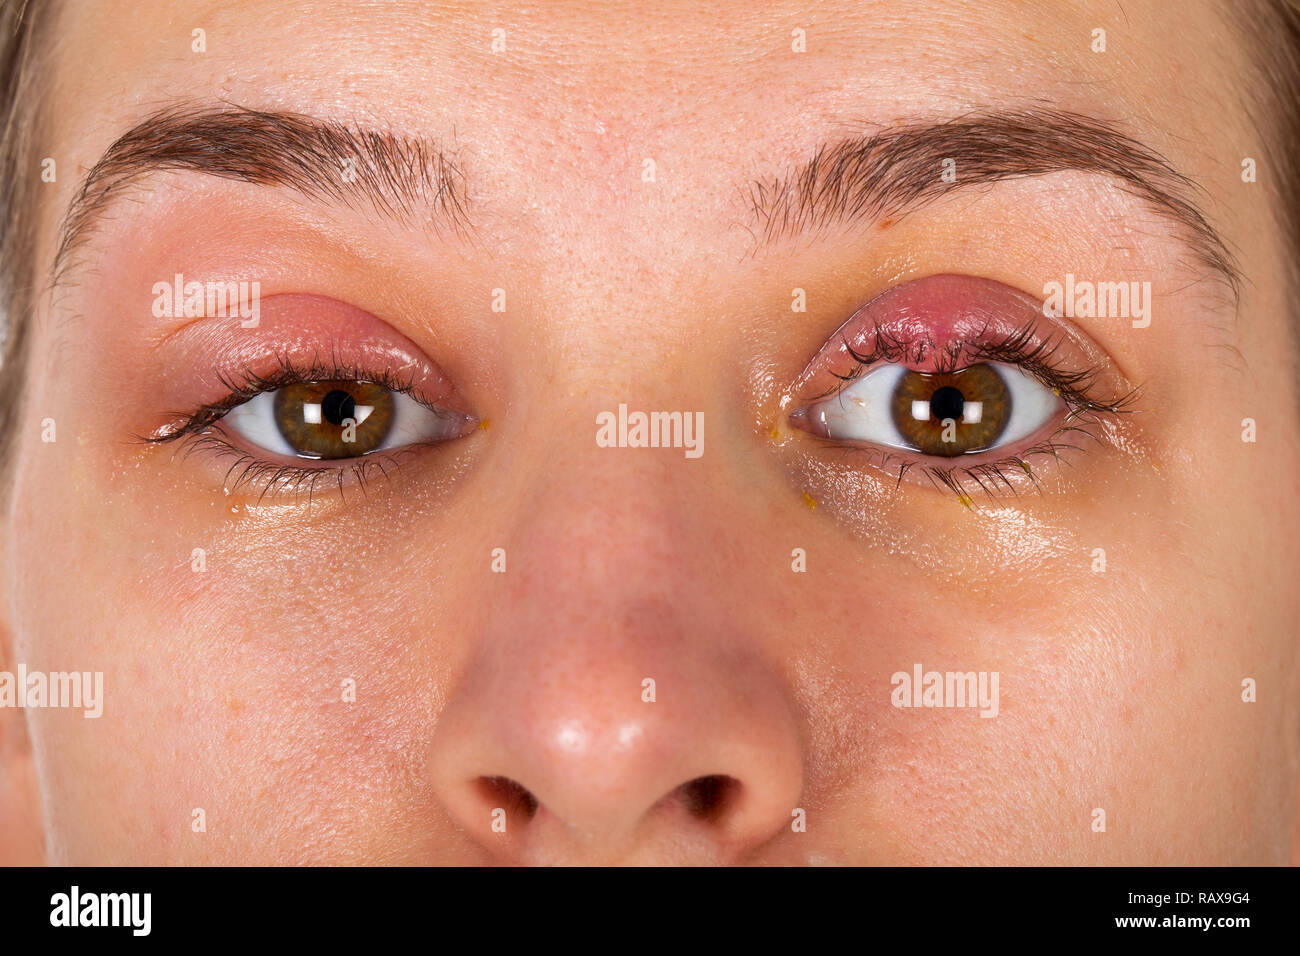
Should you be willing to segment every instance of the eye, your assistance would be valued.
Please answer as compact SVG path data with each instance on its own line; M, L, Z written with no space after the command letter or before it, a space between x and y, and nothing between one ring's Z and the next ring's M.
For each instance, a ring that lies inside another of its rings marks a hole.
M301 381L263 392L228 411L222 418L223 426L259 448L283 456L312 459L347 459L413 444L432 443L458 438L465 433L467 420L464 415L425 406L409 396L374 382L347 380Z
M949 372L919 372L891 362L868 370L836 394L796 412L796 422L827 439L869 443L940 458L948 458L1011 446L1035 434L1067 410L1065 402L1051 389L1013 366L1000 363L981 363Z
M905 482L953 492L970 508L974 491L989 494L1057 491L1058 464L1073 464L1084 455L1109 448L1117 434L1129 427L1119 417L1135 408L1138 388L1082 329L1045 313L1041 299L995 280L956 274L934 274L889 287L859 308L826 339L781 401L785 424L825 440L820 444L793 443L792 449L816 462L894 477L899 494ZM785 444L779 421L769 432L779 446Z

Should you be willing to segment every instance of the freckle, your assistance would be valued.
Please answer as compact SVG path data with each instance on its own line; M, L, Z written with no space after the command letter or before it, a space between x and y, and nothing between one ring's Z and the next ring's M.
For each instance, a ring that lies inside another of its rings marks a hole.
M816 508L818 503L816 499L812 497L806 490L803 494L803 498L804 502L811 511Z
M896 220L892 218L886 218L879 221L879 229L882 231L888 229L894 224Z
M232 711L237 712L242 709L242 702L237 699L231 698L227 702L228 708Z

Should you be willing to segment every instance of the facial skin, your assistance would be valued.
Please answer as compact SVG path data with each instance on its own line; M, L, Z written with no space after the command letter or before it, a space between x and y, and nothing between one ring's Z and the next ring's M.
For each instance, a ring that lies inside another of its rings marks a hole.
M3 538L7 588L0 669L103 671L104 716L63 709L0 709L1 809L15 862L42 851L49 863L957 863L1268 864L1292 859L1296 822L1300 497L1287 257L1262 143L1246 109L1252 65L1214 7L1137 3L979 5L855 3L665 11L635 4L482 7L349 2L304 4L82 3L53 23L47 134L37 147L59 170L42 195L41 275L80 180L119 135L172 102L290 111L436 141L463 170L469 230L379 220L370 208L179 170L136 180L77 249L61 286L40 300ZM1151 325L1082 317L1058 323L1101 358L1105 378L1140 387L1129 414L1105 415L1078 451L1031 461L1042 488L958 495L795 428L788 415L817 396L799 388L807 366L857 310L885 290L944 274L991 280L1035 298L1066 276L1152 284ZM1111 177L1064 171L953 191L904 216L763 241L745 200L747 182L781 176L824 143L902 123L1040 106L1116 123L1199 185L1199 204L1245 272L1239 305L1196 260L1183 233ZM224 494L232 456L137 438L221 397L219 363L287 345L300 349L365 348L402 356L480 427L443 446L415 450L382 475L266 497L254 481ZM260 280L262 323L154 316L152 286L176 275ZM704 453L598 446L596 416L619 407L703 413ZM892 674L924 670L999 673L999 712L892 706ZM733 781L702 813L697 780L715 774ZM539 804L493 789L489 778L516 780ZM1256 184L1240 177L1246 156L1262 163Z

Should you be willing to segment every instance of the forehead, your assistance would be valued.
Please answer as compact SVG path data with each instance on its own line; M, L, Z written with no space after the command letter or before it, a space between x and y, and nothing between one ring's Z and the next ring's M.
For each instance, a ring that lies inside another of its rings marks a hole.
M168 99L212 98L380 121L423 131L456 131L460 139L582 146L596 150L679 139L791 141L830 125L885 123L901 115L941 114L1017 100L1088 109L1124 119L1174 115L1183 141L1186 122L1215 113L1206 104L1226 105L1223 75L1237 56L1209 4L1180 4L1177 30L1168 21L1166 5L1142 3L917 2L645 4L622 3L472 4L288 0L272 4L147 1L67 5L58 24L57 70L66 127L86 132L146 113ZM1097 51L1096 30L1105 30L1105 52ZM202 52L196 51L195 31L202 31Z
M1204 147L1241 119L1241 84L1224 81L1242 70L1242 50L1227 42L1215 6L1181 5L1176 31L1158 3L930 2L642 4L626 3L468 4L291 0L270 4L172 1L67 5L55 25L52 139L83 173L123 131L148 114L177 101L289 110L431 138L451 149L472 177L470 189L563 229L615 208L630 231L662 239L701 233L725 219L739 187L805 157L820 144L908 120L946 118L980 108L1047 106L1120 122L1193 179L1205 183L1222 173L1223 159ZM647 160L664 187L651 195L641 185Z

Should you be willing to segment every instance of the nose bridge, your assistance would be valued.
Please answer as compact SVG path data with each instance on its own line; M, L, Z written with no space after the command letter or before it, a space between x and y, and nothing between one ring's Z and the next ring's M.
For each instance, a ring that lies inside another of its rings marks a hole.
M544 594L549 602L570 610L608 608L610 602L622 603L630 587L639 599L686 589L690 564L707 558L700 550L708 534L710 502L716 499L716 471L705 458L690 459L679 448L603 447L597 443L597 413L588 412L566 442L556 444L526 486L501 531L506 544L511 589L522 602Z
M507 563L506 599L487 607L475 645L477 669L510 686L520 713L531 726L546 720L571 744L581 739L601 747L570 748L565 759L579 760L582 754L605 750L609 756L639 746L634 725L642 730L656 721L656 710L642 706L643 695L652 703L660 682L681 683L693 673L705 672L727 641L710 645L696 639L701 629L718 634L716 615L724 613L721 605L702 599L697 562L706 561L707 516L697 512L701 496L692 499L686 488L703 485L682 474L683 462L658 459L671 449L596 448L593 442L566 483L536 483L505 534L514 563Z

